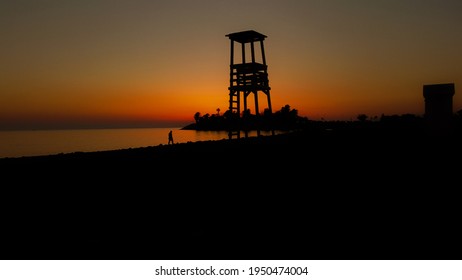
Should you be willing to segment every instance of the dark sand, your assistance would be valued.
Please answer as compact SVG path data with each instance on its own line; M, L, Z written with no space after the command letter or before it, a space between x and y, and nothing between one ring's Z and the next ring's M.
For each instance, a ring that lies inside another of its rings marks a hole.
M2 259L436 259L461 258L462 241L459 226L461 210L459 195L462 151L459 137L430 137L426 134L407 131L355 130L309 130L282 135L168 145L106 152L78 153L39 157L0 159L2 174L2 246L0 253Z

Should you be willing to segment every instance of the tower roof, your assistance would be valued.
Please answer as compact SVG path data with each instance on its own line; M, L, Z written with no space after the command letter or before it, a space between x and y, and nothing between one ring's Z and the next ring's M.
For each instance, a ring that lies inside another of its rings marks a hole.
M424 97L444 95L445 96L453 96L455 93L455 87L454 83L448 83L444 84L434 84L424 85L423 88L423 93Z
M241 43L247 43L257 41L263 41L267 36L257 32L253 30L246 30L248 31L244 31L228 34L225 36L232 40Z

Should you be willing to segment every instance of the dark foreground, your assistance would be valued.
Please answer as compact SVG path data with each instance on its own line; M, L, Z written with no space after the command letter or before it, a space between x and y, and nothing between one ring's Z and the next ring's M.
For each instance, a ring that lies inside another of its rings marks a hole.
M308 130L292 134L242 139L179 144L106 152L84 153L0 160L2 179L2 217L0 258L5 259L462 259L462 244L460 224L461 205L459 196L462 150L459 136L433 137L414 131L329 131Z

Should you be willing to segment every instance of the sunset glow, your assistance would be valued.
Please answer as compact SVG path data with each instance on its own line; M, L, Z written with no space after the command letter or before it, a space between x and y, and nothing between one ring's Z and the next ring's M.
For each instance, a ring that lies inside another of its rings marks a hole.
M462 37L460 33L462 6L461 1L330 1L219 1L210 0L128 1L67 1L47 0L43 1L3 1L0 5L0 31L2 43L0 49L0 129L178 126L190 124L196 112L214 114L219 107L222 114L229 107L229 39L224 35L244 30L255 30L266 35L265 46L273 111L288 104L302 115L312 119L355 119L360 112L372 116L409 113L423 115L422 85L436 83L455 83L454 111L462 110L462 94L458 89L462 84Z

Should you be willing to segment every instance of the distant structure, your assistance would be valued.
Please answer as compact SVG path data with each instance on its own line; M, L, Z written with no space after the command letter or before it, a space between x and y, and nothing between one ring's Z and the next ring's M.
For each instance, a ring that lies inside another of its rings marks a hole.
M259 112L258 93L261 92L265 94L267 99L269 113L272 113L269 81L268 77L264 46L263 42L267 36L253 30L249 30L225 35L230 39L230 75L229 96L229 111L238 118L238 123L240 123L241 113L241 95L243 99L243 112L248 112L247 98L252 92L254 95L255 113L258 118ZM235 136L240 137L240 133L241 127L237 126L229 131L229 138ZM241 48L236 50L237 54L235 57L235 43L239 43ZM254 45L259 42L260 48L256 50ZM257 130L258 136L261 131ZM240 61L238 56L240 51ZM247 135L247 130L243 130ZM256 52L259 54L257 58ZM250 50L250 57L248 52Z
M425 112L424 116L426 123L428 129L433 133L445 133L449 132L452 128L453 122L453 97L455 93L455 87L454 83L447 83L443 84L432 84L423 86L423 94L425 101Z

